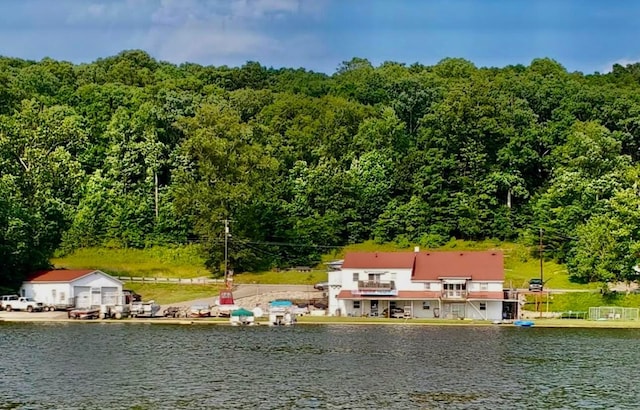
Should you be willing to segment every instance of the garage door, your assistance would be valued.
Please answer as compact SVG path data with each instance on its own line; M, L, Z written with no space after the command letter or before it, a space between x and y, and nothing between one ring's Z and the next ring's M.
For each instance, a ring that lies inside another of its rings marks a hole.
M117 303L117 292L118 288L116 287L102 287L101 290L101 304L114 305L118 304Z
M74 292L76 307L81 308L87 308L91 306L90 294L91 288L83 286L74 286Z

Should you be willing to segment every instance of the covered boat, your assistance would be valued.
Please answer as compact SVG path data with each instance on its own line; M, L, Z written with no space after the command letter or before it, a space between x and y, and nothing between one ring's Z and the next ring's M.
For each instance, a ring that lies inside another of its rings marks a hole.
M230 323L233 325L251 325L255 324L255 320L254 313L248 310L243 308L238 309L234 310L230 313Z
M232 292L229 290L224 290L220 292L219 296L216 300L216 306L218 310L218 316L224 316L229 317L232 311L239 309L239 307L235 303Z
M273 326L288 325L292 325L296 322L294 310L294 306L292 302L288 300L275 300L270 302L269 307L269 324Z

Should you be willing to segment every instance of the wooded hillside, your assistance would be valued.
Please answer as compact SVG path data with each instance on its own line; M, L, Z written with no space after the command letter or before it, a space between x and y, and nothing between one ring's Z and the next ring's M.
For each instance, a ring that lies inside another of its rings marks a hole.
M330 76L299 69L268 69L253 61L237 68L163 63L140 51L127 51L81 66L49 59L38 62L0 57L0 278L4 284L20 280L27 272L47 264L53 252L91 246L140 247L196 241L203 244L211 271L219 272L223 261L224 219L230 219L229 268L239 271L314 264L327 249L370 239L434 247L453 237L467 239L499 238L536 244L543 229L545 257L566 262L573 277L585 281L634 279L640 247L640 202L638 180L640 149L640 65L615 66L610 74L569 73L558 63L548 59L534 60L530 65L480 69L463 59L446 59L434 66L388 62L376 67L359 58L344 63Z

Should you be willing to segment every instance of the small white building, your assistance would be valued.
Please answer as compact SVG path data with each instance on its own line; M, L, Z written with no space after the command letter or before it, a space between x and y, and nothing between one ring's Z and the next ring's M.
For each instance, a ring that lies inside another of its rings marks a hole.
M47 306L87 308L99 306L103 304L114 304L116 296L122 294L123 282L99 270L73 270L59 269L37 272L23 283L20 292L22 296L29 297L43 303Z
M506 317L514 318L517 300L506 300L503 288L504 272L502 251L437 251L415 252L387 252L347 253L340 270L329 272L329 314L345 316L377 316L415 318L432 318L498 320Z

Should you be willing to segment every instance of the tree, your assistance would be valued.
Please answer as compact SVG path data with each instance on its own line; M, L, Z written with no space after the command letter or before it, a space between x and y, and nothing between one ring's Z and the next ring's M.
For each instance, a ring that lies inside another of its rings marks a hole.
M277 169L278 163L269 153L267 149L253 141L251 128L241 122L239 114L235 110L224 106L208 104L201 107L194 118L185 118L180 122L186 138L181 148L181 164L175 175L176 181L174 188L177 208L179 212L192 218L196 232L208 239L208 248L210 252L209 264L214 270L218 269L220 258L211 250L219 247L219 239L221 235L220 222L225 219L235 219L242 215L253 195L259 192L271 179L270 174ZM232 267L236 264L235 255L231 255ZM247 233L235 231L241 237Z
M637 281L640 276L638 270L640 263L640 191L636 186L616 192L612 198L606 201L603 211L577 227L577 238L567 263L570 273L574 279L583 282L601 282L605 284L613 282L626 282ZM639 170L635 168L629 172L637 179Z

